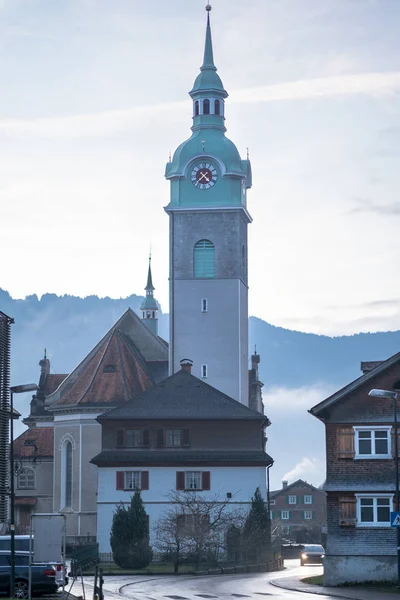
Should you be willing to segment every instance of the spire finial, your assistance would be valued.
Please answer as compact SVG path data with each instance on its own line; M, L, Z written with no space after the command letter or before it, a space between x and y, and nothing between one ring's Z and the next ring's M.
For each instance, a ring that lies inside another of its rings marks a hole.
M146 291L152 295L152 293L154 290L155 289L152 282L151 262L151 247L150 245L149 258L148 274L147 283L145 289Z
M212 6L209 4L207 4L205 8L207 12L210 12L212 10Z
M47 351L45 347L44 352L44 358L46 361L47 357Z

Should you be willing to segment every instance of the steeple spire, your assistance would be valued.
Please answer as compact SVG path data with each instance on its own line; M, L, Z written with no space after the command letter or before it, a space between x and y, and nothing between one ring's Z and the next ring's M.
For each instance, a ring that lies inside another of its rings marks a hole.
M206 33L204 55L203 64L200 70L209 69L216 71L217 70L214 64L211 32L210 21L210 12L212 8L208 3L206 6L207 16L207 22Z
M148 275L147 279L147 283L145 289L148 292L153 292L155 289L152 282L151 262L151 254L150 252L149 258Z

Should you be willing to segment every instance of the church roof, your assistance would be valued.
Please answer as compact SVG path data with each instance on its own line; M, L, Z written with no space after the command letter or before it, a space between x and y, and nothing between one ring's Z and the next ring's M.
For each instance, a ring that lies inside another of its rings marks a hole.
M47 396L51 394L55 391L68 375L69 374L48 374L46 378L45 384L44 387L44 392L45 396Z
M128 309L120 319L72 372L51 395L46 398L46 405L51 411L64 409L68 407L101 407L108 406L129 400L153 385L152 379L146 362L168 362L168 349L164 343L148 329L132 310Z
M151 420L172 419L193 419L253 420L260 421L260 424L267 420L264 415L249 408L189 373L183 369L155 385L136 397L132 401L111 410L98 417L99 421L130 419L136 420L141 419Z
M145 362L137 349L125 334L118 330L113 330L111 334L103 343L88 363L83 371L65 394L57 401L57 405L78 405L86 404L90 405L118 403L129 400L153 384L147 371Z
M53 457L54 453L54 431L53 427L34 427L23 432L19 437L14 440L13 448L15 457L27 458L32 457L35 455L42 457ZM26 446L26 442L32 442ZM36 445L37 451L34 450Z

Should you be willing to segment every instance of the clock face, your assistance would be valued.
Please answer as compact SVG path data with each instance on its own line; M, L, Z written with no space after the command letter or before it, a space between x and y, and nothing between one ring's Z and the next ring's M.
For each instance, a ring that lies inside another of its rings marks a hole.
M192 171L191 176L191 180L194 186L199 189L208 189L214 186L217 180L218 176L216 168L211 163L207 162L203 162L195 165Z

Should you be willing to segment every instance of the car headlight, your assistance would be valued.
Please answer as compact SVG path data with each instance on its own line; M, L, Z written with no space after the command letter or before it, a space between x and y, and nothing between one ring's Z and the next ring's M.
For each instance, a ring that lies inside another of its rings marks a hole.
M302 553L301 557L304 559L308 557L309 556L305 553Z
M326 556L323 554L322 553L321 558L324 558Z

